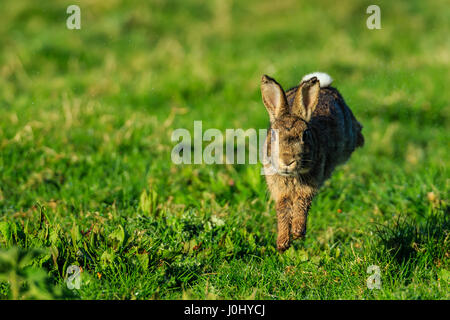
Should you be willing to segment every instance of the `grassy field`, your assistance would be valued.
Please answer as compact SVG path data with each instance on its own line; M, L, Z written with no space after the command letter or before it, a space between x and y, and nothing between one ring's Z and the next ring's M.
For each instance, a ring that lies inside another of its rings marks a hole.
M162 299L450 299L450 219L449 215L450 111L449 99L450 59L450 12L447 1L375 1L381 8L381 30L369 30L366 25L368 1L171 0L133 1L46 1L2 0L0 35L0 298ZM297 84L303 75L316 70L328 72L365 130L366 146L357 150L347 164L338 168L313 203L308 220L308 235L283 254L276 252L276 217L259 165L176 165L171 162L171 132L178 127L193 131L193 120L203 120L203 129L214 128L267 129L268 117L260 98L260 75L269 73L287 89ZM81 9L81 30L66 29L66 7L77 3ZM68 290L65 282L69 265L82 266L80 290ZM381 289L369 290L366 283L370 265L380 266Z

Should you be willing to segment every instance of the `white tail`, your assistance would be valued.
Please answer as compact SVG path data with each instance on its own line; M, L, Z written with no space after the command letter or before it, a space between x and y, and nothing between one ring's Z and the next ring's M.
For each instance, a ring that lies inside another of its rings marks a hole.
M314 77L315 77L319 80L320 86L321 87L328 87L333 81L333 80L330 75L326 74L328 73L318 72L314 72L306 75L302 78L302 82L310 79Z

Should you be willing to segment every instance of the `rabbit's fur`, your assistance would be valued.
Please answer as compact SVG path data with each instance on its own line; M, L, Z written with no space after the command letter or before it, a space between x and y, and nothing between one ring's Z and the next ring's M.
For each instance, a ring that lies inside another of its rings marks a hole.
M275 80L265 75L262 78L261 89L263 102L270 116L270 127L265 143L265 159L264 169L269 190L276 204L278 226L277 249L282 252L289 248L291 239L303 238L306 233L307 216L312 200L325 180L329 178L336 166L347 161L354 150L364 145L364 138L361 132L362 128L338 91L327 83L322 88L317 77L313 74L298 85L285 92Z

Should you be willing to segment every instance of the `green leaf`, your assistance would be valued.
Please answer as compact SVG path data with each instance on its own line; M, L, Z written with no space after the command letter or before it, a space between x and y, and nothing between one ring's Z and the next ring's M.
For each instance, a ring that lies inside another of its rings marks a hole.
M111 264L113 263L114 259L114 254L111 252L107 250L108 251L104 251L100 258L100 261L102 268L106 268Z
M59 251L57 247L55 246L51 246L50 249L51 255L56 269L58 270L58 266L57 259L59 255Z
M10 226L9 222L5 221L1 221L3 222L0 222L0 233L2 234L8 244L11 241L12 237L11 229Z
M439 272L439 278L444 281L447 282L449 282L450 280L450 271L445 269L441 269Z
M149 192L148 194L146 189L141 193L140 198L139 205L139 209L143 212L149 215L156 215L157 213L158 199L158 194L156 188L152 188Z
M108 238L112 243L114 250L116 250L121 247L125 239L125 233L124 228L120 225L110 234L109 234Z
M136 254L137 261L140 267L145 271L147 271L148 270L149 258L148 254Z
M55 245L59 243L60 242L59 235L59 227L57 224L55 227L51 228L49 236L49 241L50 239L51 244Z
M309 260L309 256L307 251L303 250L299 250L297 254L297 260L300 262L305 262Z
M71 235L72 243L74 247L75 250L79 249L78 248L77 243L81 238L81 234L80 234L78 225L74 222L71 231Z

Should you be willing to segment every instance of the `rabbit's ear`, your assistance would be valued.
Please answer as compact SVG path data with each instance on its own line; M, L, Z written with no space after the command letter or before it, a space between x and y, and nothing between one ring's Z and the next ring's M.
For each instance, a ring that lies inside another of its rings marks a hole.
M268 112L270 117L270 121L272 122L278 117L285 112L287 112L287 100L284 91L281 86L273 79L266 75L262 75L261 86L262 99L265 106Z
M311 120L311 116L317 106L320 89L320 84L319 80L315 77L301 83L298 88L295 96L291 111L291 113L300 116L307 121Z

